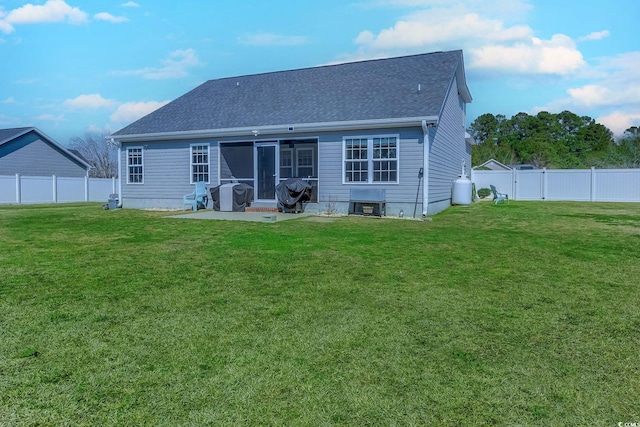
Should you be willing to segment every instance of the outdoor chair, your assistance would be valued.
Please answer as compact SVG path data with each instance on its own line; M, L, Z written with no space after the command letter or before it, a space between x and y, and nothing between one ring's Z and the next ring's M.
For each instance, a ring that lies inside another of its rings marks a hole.
M200 204L205 208L208 202L208 196L206 190L206 183L203 181L201 181L196 183L195 189L192 193L188 194L183 197L183 202L185 206L188 205L192 207L193 211L197 211Z
M494 204L503 203L504 203L506 199L508 205L509 199L507 194L503 193L499 193L493 185L490 185L491 190L493 194L494 199Z

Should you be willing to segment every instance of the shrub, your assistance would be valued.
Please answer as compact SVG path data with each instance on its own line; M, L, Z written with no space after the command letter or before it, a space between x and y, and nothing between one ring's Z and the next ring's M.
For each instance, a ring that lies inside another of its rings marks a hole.
M491 192L492 191L488 188L482 188L478 190L477 193L480 198L484 198L488 196Z

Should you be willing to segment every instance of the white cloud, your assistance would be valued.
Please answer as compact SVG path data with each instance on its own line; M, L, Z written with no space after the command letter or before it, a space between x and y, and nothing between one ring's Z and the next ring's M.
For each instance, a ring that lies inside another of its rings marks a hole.
M564 75L576 72L586 66L581 52L577 50L574 41L567 36L560 34L556 34L549 40L542 40L534 37L528 41L505 45L495 44L489 44L479 48L471 49L469 68L502 71L520 74L549 74Z
M137 3L132 1L128 1L128 2L122 4L121 6L124 7L131 7L136 8L141 6Z
M110 117L112 122L121 124L130 123L148 114L169 103L169 101L150 101L148 102L130 102L121 104L117 109Z
M108 22L113 23L119 23L128 22L129 20L128 18L121 16L114 16L106 12L102 12L94 15L94 19Z
M39 5L27 4L19 8L14 9L1 18L0 23L0 30L6 33L10 33L14 31L14 25L19 24L32 24L43 23L66 22L73 24L82 24L88 22L87 13L76 7L71 7L63 0L49 0L43 5Z
M592 77L589 83L581 86L571 87L566 90L567 96L550 102L546 106L536 107L536 110L561 111L566 109L574 111L594 111L593 115L598 117L598 121L606 125L618 135L632 124L637 125L640 114L640 69L637 65L640 61L640 50L609 57L600 58L598 62L590 71Z
M493 73L565 75L582 69L586 64L574 41L566 35L557 34L547 40L534 37L534 30L527 25L518 22L514 16L521 16L532 8L528 3L513 1L461 0L457 1L425 0L384 0L386 4L413 6L421 6L422 9L406 15L392 26L375 33L369 30L362 31L354 41L358 47L358 52L345 57L350 60L421 52L464 48L469 69L477 69Z
M45 121L57 123L65 122L66 120L63 115L43 114L41 115L36 117L35 119L39 121Z
M376 35L369 31L362 31L354 42L369 51L422 48L433 46L450 46L459 45L465 41L480 37L489 40L520 40L526 37L531 37L532 30L525 26L516 26L504 29L503 23L499 20L483 18L476 13L451 14L451 10L423 10L414 13L399 21L392 27L382 30Z
M640 126L640 109L634 112L615 111L609 114L598 117L596 121L604 125L612 131L613 131L616 136L622 136L625 130L629 129L632 126Z
M640 51L621 54L613 57L601 58L599 62L594 68L594 74L602 77L582 87L574 87L567 90L569 97L559 101L571 105L583 107L636 106L640 107L640 70L637 65L640 61Z
M157 80L181 78L188 75L188 69L201 65L201 64L194 49L189 48L184 50L177 50L170 53L169 56L162 61L163 67L151 67L135 70L116 71L112 74L121 75L136 75L146 79L153 79Z
M115 100L103 98L100 94L84 94L72 99L68 99L64 101L63 106L74 109L87 109L110 108L116 105L117 103Z
M14 98L12 97L10 97L4 100L0 101L0 104L15 104L16 102Z
M113 129L108 125L106 125L102 127L92 124L87 127L86 132L91 134L106 135L104 136L109 135L113 133Z
M262 32L256 32L258 33L244 34L237 39L240 44L256 46L293 46L302 45L308 43L309 39L304 36L289 36L278 34Z
M580 38L579 40L581 41L585 41L600 40L610 36L610 32L607 30L603 30L605 31L593 32L586 36Z
M526 15L533 7L529 2L518 0L377 0L366 4L360 3L363 7L396 7L432 9L439 8L448 8L446 9L459 8L472 9L478 11L482 11L483 15L508 17L512 19L518 19Z
M14 29L12 25L4 20L0 15L0 31L1 31L6 34L8 34L14 31Z

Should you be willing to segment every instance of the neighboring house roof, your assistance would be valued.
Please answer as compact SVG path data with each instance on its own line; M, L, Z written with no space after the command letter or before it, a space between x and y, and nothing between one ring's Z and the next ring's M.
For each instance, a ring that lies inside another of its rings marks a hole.
M67 156L79 163L89 170L92 166L87 160L59 144L51 138L35 127L22 127L20 128L0 129L0 146L10 142L30 132L35 132L39 137L55 147Z
M256 128L275 125L293 127L299 124L391 121L409 118L421 118L436 121L440 115L450 86L455 82L457 90L466 102L471 102L471 95L466 84L462 50L457 50L385 59L373 60L211 80L204 83L186 94L113 134L116 137L171 133L184 133L227 129Z
M540 168L530 164L519 164L517 165L512 165L511 168L519 170L536 170Z
M474 167L473 169L479 169L502 170L511 170L512 168L494 159L491 159L479 165Z
M81 159L86 162L84 163L91 164L91 162L82 155L78 150L74 149L68 149L69 153L70 152L80 159Z
M465 130L465 140L468 144L473 145L477 145L477 141L467 132Z

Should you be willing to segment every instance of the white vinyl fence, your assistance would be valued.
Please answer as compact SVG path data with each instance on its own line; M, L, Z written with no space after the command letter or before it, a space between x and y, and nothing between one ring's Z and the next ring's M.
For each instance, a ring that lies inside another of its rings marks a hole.
M640 169L598 169L592 168L576 170L550 170L546 169L534 170L482 171L472 170L471 180L475 183L476 191L482 188L489 188L493 184L499 192L508 194L510 200L539 200L572 201L623 202L640 202Z
M117 178L60 177L54 176L24 176L17 174L13 176L0 176L0 204L25 204L48 203L83 202L107 202L110 194L117 193L118 183Z

